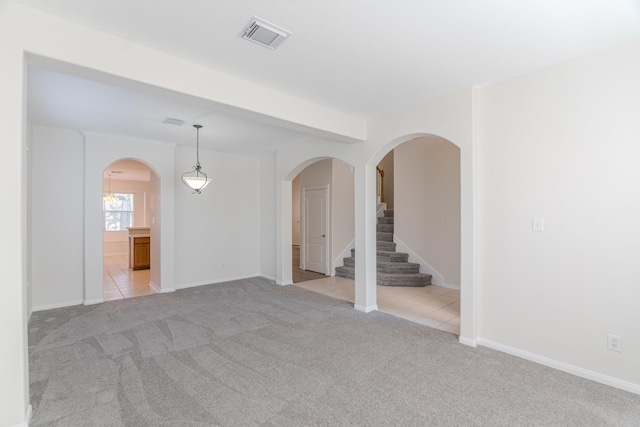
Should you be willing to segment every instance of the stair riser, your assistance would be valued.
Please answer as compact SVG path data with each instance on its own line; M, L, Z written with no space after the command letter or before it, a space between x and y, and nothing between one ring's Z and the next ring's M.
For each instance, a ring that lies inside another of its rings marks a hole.
M426 286L431 285L431 275L421 275L418 277L413 276L393 275L385 275L377 274L377 284L383 286L391 286L414 287L422 287Z
M379 262L408 262L408 253L401 253L393 251L388 251L382 250L378 247L377 260ZM355 249L351 249L351 257L355 259Z
M394 217L394 210L385 210L384 213L384 217Z
M382 242L393 242L393 233L385 232L377 232L377 241Z
M419 266L418 264L403 262L378 262L376 268L377 272L395 274L414 274L419 273ZM355 268L355 258L351 257L343 258L343 266L348 267Z
M381 232L392 233L394 232L394 225L392 224L377 224L377 232Z
M396 274L415 274L419 273L419 265L414 265L407 263L385 263L381 264L377 264L377 272L383 273Z
M378 217L377 219L377 223L380 224L394 224L394 217Z
M388 251L395 251L396 247L396 243L390 242L379 242L381 241L377 242L377 250Z
M380 262L388 262L399 263L408 262L408 254L400 253L392 253L394 254L377 255L377 261Z
M410 258L406 255L402 254L399 254L395 255L378 255L375 259L379 262L407 262Z
M336 270L336 276L345 278L355 280L355 271L353 270L346 269L343 267L337 267Z
M377 284L383 286L423 287L431 284L431 275L424 274L402 275L379 273L377 276ZM347 267L338 267L336 270L336 276L355 280L355 269Z

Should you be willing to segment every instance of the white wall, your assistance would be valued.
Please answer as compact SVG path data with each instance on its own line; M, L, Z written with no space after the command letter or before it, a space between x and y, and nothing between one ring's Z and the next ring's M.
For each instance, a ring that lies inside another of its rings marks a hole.
M27 196L26 175L24 157L26 130L24 112L24 70L23 53L16 41L19 23L8 12L10 5L0 4L0 68L2 75L0 82L0 117L0 141L2 139L0 161L0 189L6 208L0 211L0 221L3 225L2 239L0 241L0 269L3 275L3 284L0 288L0 370L0 426L12 426L25 421L29 402L27 345L26 328L28 310L27 306L26 249L28 245L26 241L27 218L26 201Z
M260 198L261 196L260 208L260 272L262 276L275 281L276 279L276 258L274 249L276 246L276 202L275 155L273 152L260 157Z
M331 275L335 274L335 266L343 266L343 257L347 256L351 256L350 251L354 246L355 232L355 224L354 215L355 201L354 168L350 165L340 160L332 159L331 196L331 222L332 226L331 233L332 242L331 247L331 256L330 260L332 260Z
M84 184L84 137L78 132L37 126L33 126L31 150L32 161L31 174L32 183L31 200L31 254L32 302L34 311L62 306L82 303L84 296L83 260Z
M575 366L603 376L635 384L635 391L640 393L640 288L638 284L640 244L640 170L638 166L640 127L640 42L634 42L487 87L482 92L481 103L482 115L479 151L478 227L479 335L490 342ZM609 352L606 347L607 332L623 336L623 353ZM532 216L544 217L544 232L532 232Z
M332 182L332 159L325 159L314 163L305 168L299 175L300 188L317 186L330 185Z
M162 229L163 220L162 207L163 207L161 194L162 190L162 186L161 177L155 173L151 173L150 178L150 195L149 199L150 213L150 242L162 242ZM163 258L162 245L150 244L150 266L151 264L150 278L151 284L157 289L161 289L162 277L163 272L161 268L157 268L158 264L162 262Z
M459 287L460 283L460 151L458 147L440 137L422 137L403 143L394 149L395 175L395 217L394 238L398 239L411 250L410 252L426 262L442 277L443 283L449 286ZM410 261L417 262L410 257Z
M200 195L192 194L185 185L176 186L175 199L175 232L176 288L182 288L230 280L236 278L252 277L260 274L261 213L261 158L227 154L200 149L200 164L212 181ZM181 174L190 168L195 158L195 149L180 147L176 149L176 164L175 181L179 182Z
M32 300L32 246L31 242L32 238L32 221L31 219L33 210L32 205L32 199L31 195L33 190L32 170L32 141L33 137L32 126L27 126L26 132L24 166L23 173L26 184L26 214L27 218L26 225L26 233L24 237L26 242L25 250L26 290L26 306L29 319L33 308Z
M300 198L301 194L300 183L300 176L298 175L292 181L292 245L300 245L301 239L301 202Z

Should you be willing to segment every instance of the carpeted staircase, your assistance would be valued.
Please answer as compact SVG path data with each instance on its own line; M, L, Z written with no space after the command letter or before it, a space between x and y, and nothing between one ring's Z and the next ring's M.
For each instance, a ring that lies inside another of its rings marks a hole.
M431 284L432 275L419 273L419 264L408 262L408 253L396 252L396 245L393 241L394 223L394 210L384 210L384 217L378 217L377 232L377 284L385 286L400 286L423 287ZM355 279L355 249L351 249L351 257L344 258L344 266L336 268L336 276L352 279Z

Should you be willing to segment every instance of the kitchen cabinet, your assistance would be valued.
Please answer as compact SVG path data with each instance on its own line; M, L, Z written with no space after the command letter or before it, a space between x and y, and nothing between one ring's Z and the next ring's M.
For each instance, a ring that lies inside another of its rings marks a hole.
M129 267L133 270L141 270L150 268L150 239L149 228L143 227L131 227L129 230Z
M131 245L130 252L132 255L132 264L131 268L134 270L150 269L150 237L133 236L129 239L131 239Z

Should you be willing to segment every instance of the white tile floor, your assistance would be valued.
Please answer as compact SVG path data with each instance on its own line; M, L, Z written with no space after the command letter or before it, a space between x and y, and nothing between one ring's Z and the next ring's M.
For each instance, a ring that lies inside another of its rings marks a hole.
M156 290L149 284L150 280L150 269L133 271L128 266L128 258L125 254L115 256L105 256L103 259L103 286L104 300L107 301L127 298L148 295L156 293Z
M383 312L431 327L459 335L460 325L460 291L433 285L423 287L399 287L377 286L377 303L379 311ZM330 277L294 284L297 286L354 303L355 288L353 280L336 277Z

